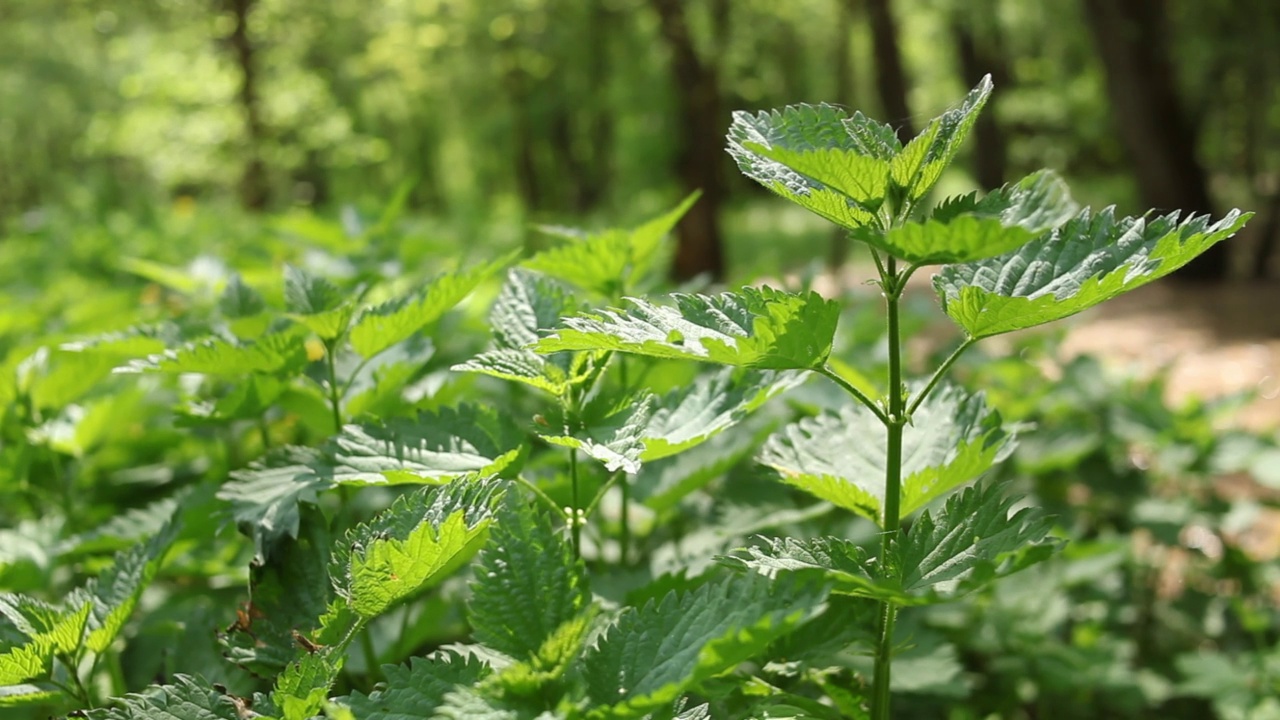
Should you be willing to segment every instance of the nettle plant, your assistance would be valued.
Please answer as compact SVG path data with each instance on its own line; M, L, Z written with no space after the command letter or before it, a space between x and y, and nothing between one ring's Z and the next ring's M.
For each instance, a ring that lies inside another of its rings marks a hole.
M183 343L172 328L143 329L62 345L18 393L43 412L23 414L27 438L77 438L101 424L75 423L41 387L65 376L97 377L109 370L180 379L177 415L188 426L235 447L251 447L236 429L256 430L260 457L216 485L163 500L124 518L142 541L56 604L17 594L0 595L0 707L70 701L90 709L96 702L119 635L175 547L210 544L209 514L218 513L252 539L248 599L216 633L223 658L272 684L270 692L236 695L214 677L177 673L166 683L75 715L101 720L171 720L477 718L888 718L894 658L916 640L894 629L901 608L951 601L1044 559L1058 546L1050 519L991 484L963 489L1008 455L1016 439L982 398L944 380L957 358L981 339L1061 319L1169 273L1240 228L1249 216L1124 218L1074 207L1060 178L1044 171L990 193L923 205L992 90L986 80L903 147L889 126L824 105L734 116L729 149L746 175L830 220L870 247L885 302L889 367L883 386L832 358L842 307L817 295L751 287L719 295L674 294L667 301L637 297L655 285L666 235L695 198L637 228L574 236L510 269L488 315L489 346L432 370L436 349L422 332L515 259L508 257L415 284L402 279L349 289L298 269L287 269L279 297L265 297L234 276L201 326L213 334ZM865 547L846 536L765 537L693 570L688 563L653 579L626 580L658 531L632 523L640 506L660 521L752 450L726 431L815 373L847 393L847 404L777 429L755 457L784 483L825 501L753 527L793 526L839 507L875 523L878 539ZM932 264L941 307L963 332L963 341L930 376L916 381L905 376L900 302L912 274ZM426 615L452 613L446 589L469 562L472 574L461 618L468 634L420 658L400 650L400 638L418 633ZM509 391L494 402L453 403L450 381Z
M1032 508L1020 508L996 486L968 488L904 527L904 518L974 480L1008 455L1014 440L979 395L944 383L944 376L963 352L982 339L1063 319L1175 271L1211 245L1236 233L1251 215L1234 210L1216 222L1205 216L1117 217L1114 209L1077 209L1060 177L1045 170L985 195L950 198L927 210L922 204L958 151L993 88L987 77L958 105L931 121L922 133L904 146L889 125L827 105L801 105L761 114L736 113L729 135L729 149L742 172L779 195L839 225L871 249L886 307L888 373L884 387L859 386L828 364L837 329L839 305L817 295L748 288L715 296L674 295L674 307L632 297L627 307L572 318L534 347L540 352L604 350L757 369L805 371L826 376L854 400L848 407L788 426L768 441L758 459L778 471L780 480L877 523L879 547L865 548L841 537L767 539L726 561L780 580L802 571L821 571L834 593L877 600L872 679L866 696L872 718L889 718L895 620L901 607L946 601L1046 558L1055 546L1050 521ZM904 376L898 307L911 276L921 267L941 265L933 283L943 310L963 332L963 342L927 379L914 383Z

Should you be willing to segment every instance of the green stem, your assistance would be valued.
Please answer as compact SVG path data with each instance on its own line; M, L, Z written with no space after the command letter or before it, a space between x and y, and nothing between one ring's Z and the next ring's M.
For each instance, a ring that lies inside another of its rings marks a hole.
M631 538L629 518L630 484L624 475L621 482L621 500L620 533L619 544L620 550L619 563L625 567L628 562L628 550ZM619 355L619 378L625 392L629 385L626 359L625 355Z
M378 662L378 657L374 647L371 632L371 626L366 626L360 634L360 640L367 670L366 677L367 681L370 686L374 686L381 678L380 666Z
M583 518L580 513L579 483L577 461L577 451L575 447L570 451L569 466L571 485L571 517L569 518L575 559L581 558L581 535Z
M521 476L517 476L515 480L529 489L546 505L554 512L567 522L570 522L570 517L561 506L560 506L540 488L527 479Z
M330 401L335 428L335 435L342 431L342 420L340 404L340 394L336 376L336 342L325 341L325 345Z
M617 481L623 474L621 470L613 473L607 481L601 487L583 513L583 517L587 518L591 516L607 492Z
M829 378L840 386L849 394L868 408L884 424L888 424L888 417L876 402L863 393L829 367L825 365L815 371Z
M978 341L973 338L967 338L960 346L955 349L933 374L924 388L914 396L904 415L909 419L925 400L945 374L949 371L951 367L968 348Z
M887 260L886 274L882 281L885 290L889 357L888 380L888 406L886 466L880 560L882 565L888 564L891 551L900 529L900 502L903 429L905 425L899 314L899 302L906 275L898 275L895 259L891 256ZM872 720L887 720L890 716L890 684L894 627L897 610L896 603L886 600L881 603L877 626L877 639L874 656L874 672L872 694Z

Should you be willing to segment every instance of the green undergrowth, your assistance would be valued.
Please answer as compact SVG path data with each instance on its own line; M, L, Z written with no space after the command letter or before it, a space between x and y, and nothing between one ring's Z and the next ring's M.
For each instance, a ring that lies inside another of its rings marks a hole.
M697 195L628 228L540 228L529 246L480 244L462 258L402 217L403 193L380 212L332 221L292 215L219 238L217 225L187 231L209 241L199 259L181 258L163 235L142 235L122 245L101 229L46 230L48 243L20 236L0 247L9 302L0 311L0 493L0 709L5 717L181 720L473 718L1237 718L1280 717L1275 552L1252 539L1280 487L1280 450L1271 436L1219 429L1231 402L1167 404L1162 379L1119 378L1091 357L1064 357L1053 334L1017 335L1011 352L989 353L979 340L1061 319L1167 274L1243 226L1249 214L1118 216L1113 209L1079 208L1058 176L1045 170L989 193L932 201L932 190L991 91L986 81L903 146L887 125L825 105L734 116L729 151L747 176L845 231L875 267L871 284L838 297L766 286L670 288L662 278L672 252L671 231ZM909 342L946 317L958 328L957 340L937 349ZM918 270L932 272L936 303L902 293Z

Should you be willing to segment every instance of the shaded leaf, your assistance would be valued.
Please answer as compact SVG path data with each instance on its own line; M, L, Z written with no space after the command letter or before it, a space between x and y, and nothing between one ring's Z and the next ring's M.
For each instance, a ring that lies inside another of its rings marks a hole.
M116 700L120 707L79 711L75 716L95 720L245 720L240 711L244 702L217 689L202 678L176 674L173 684L150 687L141 693L131 694Z
M238 609L235 622L217 635L228 659L259 675L270 676L277 674L298 655L299 646L293 632L309 636L333 599L328 572L331 542L326 521L318 507L305 506L302 511L301 525L297 538L284 537L275 541L266 563L250 567L249 595L250 602Z
M377 689L367 695L356 691L345 701L360 720L417 720L434 717L437 709L443 704L445 696L455 688L474 686L490 674L489 667L472 656L463 657L450 651L445 651L426 658L412 658L408 665L384 666L383 673L386 679Z
M319 493L335 485L331 470L317 449L290 446L273 450L262 459L251 464L248 468L231 472L231 479L217 493L218 498L229 503L231 517L243 533L253 538L255 545L255 563L260 564L266 560L268 546L281 537L297 537L300 519L298 502L317 503Z
M511 503L500 516L485 548L475 564L471 599L468 605L468 618L476 640L519 661L532 660L557 630L583 612L591 600L585 568L561 533L554 529L549 518L543 513Z
M682 595L669 594L660 602L650 602L640 609L628 608L581 663L591 701L598 706L587 716L595 718L641 717L644 713L669 705L707 679L723 673L761 652L774 640L822 611L825 589L794 576L775 582L758 575L732 576L708 583Z
M645 446L644 437L653 413L656 397L646 391L613 406L611 414L590 421L570 435L538 434L542 440L555 445L580 450L590 457L604 464L606 470L611 472L619 470L633 474L639 471Z
M289 317L302 324L324 340L334 340L342 336L346 331L355 310L354 303L349 301L345 293L327 279L287 264L284 271L284 298Z

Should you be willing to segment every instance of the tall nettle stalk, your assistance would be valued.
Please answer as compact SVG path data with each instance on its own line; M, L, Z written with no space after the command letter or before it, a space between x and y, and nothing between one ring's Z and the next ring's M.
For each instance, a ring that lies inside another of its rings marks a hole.
M889 368L883 388L844 375L828 361L838 327L839 305L815 294L749 288L713 296L676 294L671 305L629 298L629 306L566 319L562 328L536 345L540 352L604 350L768 370L803 370L827 376L853 399L845 408L787 426L768 441L758 460L777 470L782 481L875 522L880 528L878 547L864 549L841 537L765 540L728 561L774 577L820 569L837 592L879 602L870 703L871 718L889 718L895 619L901 607L946 601L1049 556L1056 544L1049 536L1051 522L1033 508L1018 509L996 486L970 488L923 513L904 529L903 519L980 477L1012 449L1013 439L981 396L943 382L957 357L981 339L1062 319L1173 272L1212 245L1236 233L1251 216L1235 209L1220 219L1176 213L1120 218L1113 209L1077 208L1060 176L1044 170L980 197L973 193L926 206L931 191L960 148L993 89L987 77L959 104L932 120L916 138L903 145L889 125L827 105L800 105L758 114L736 113L729 134L729 150L742 172L782 197L824 217L870 248L884 299ZM940 266L932 280L943 311L959 326L964 338L949 357L920 383L905 378L899 304L910 277L926 266Z

